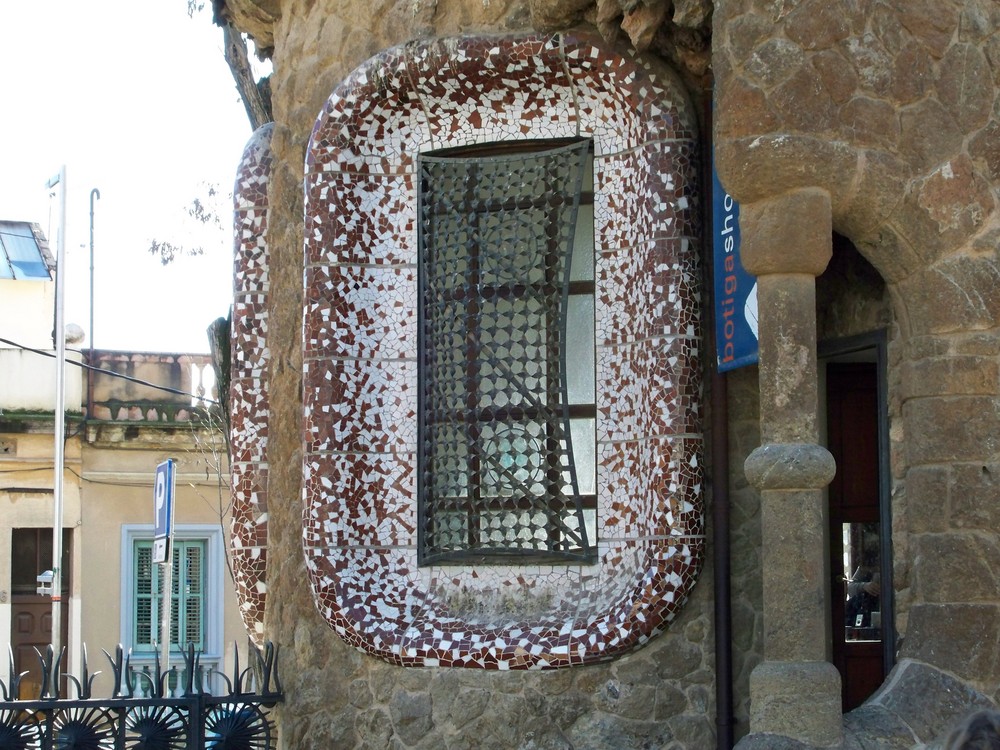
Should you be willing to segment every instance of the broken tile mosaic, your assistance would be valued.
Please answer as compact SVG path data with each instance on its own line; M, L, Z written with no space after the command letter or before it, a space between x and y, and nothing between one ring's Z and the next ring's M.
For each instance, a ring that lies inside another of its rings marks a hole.
M306 155L303 338L303 546L316 604L333 629L353 646L403 666L461 666L486 669L546 669L607 660L649 641L676 617L701 568L704 546L700 421L698 274L700 190L696 181L696 123L677 77L639 57L620 54L584 34L421 40L383 52L354 71L331 95L314 127ZM415 460L417 409L415 157L424 151L491 142L583 136L594 140L597 357L598 551L594 564L420 566L417 561ZM238 221L237 297L241 403L234 429L241 433L237 545L242 605L254 618L263 612L266 559L266 244L266 189L261 188L259 159L249 158L239 173L245 176Z
M267 190L272 164L270 147L273 125L269 123L254 133L244 150L234 186L234 299L232 324L230 405L231 415L231 477L232 509L230 557L240 614L250 638L260 647L264 640L264 613L266 598L267 536L267 425L269 416L267 374L269 355L267 344L268 303Z

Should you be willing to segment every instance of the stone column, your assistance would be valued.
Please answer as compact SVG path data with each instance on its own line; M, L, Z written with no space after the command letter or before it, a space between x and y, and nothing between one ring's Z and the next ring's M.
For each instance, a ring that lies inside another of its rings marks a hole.
M830 197L826 191L812 188L796 190L741 206L742 261L749 272L757 276L760 341L759 371L761 444L745 461L745 475L761 494L764 660L751 674L751 733L780 734L820 747L839 745L842 737L840 678L836 668L828 661L827 550L823 488L832 480L836 466L830 453L819 445L815 297L815 279L826 267L832 254L832 221Z

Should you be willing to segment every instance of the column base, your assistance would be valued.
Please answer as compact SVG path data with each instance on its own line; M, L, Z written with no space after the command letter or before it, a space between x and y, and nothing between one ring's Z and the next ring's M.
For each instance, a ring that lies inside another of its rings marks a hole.
M750 729L752 734L764 733L786 737L813 747L837 747L842 743L843 731L840 675L834 665L824 661L771 661L762 663L753 670L750 679Z

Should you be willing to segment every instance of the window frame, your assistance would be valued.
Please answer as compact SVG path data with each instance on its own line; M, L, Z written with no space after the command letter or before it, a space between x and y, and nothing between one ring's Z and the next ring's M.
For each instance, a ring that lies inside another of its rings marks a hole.
M558 396L559 420L565 423L566 456L573 486L562 508L548 511L549 520L544 527L550 538L559 531L556 516L566 512L577 515L584 546L571 551L538 548L500 549L483 544L477 547L471 538L485 531L468 523L469 549L457 551L434 547L428 540L428 491L424 481L427 459L425 449L427 408L424 403L428 365L425 361L426 254L423 223L418 217L418 409L417 489L418 505L418 560L421 565L467 565L471 562L492 564L595 563L598 549L597 528L596 450L597 397L596 376L597 336L595 316L591 345L593 394L589 403L572 403L557 381L565 383L567 352L561 352L555 360L563 366L544 376L546 393L554 387ZM427 151L418 155L418 165L423 157L466 159L519 156L588 144L579 188L576 193L570 246L560 250L575 255L575 239L579 235L580 207L590 206L590 250L593 256L590 276L583 280L568 278L557 285L559 319L545 322L546 340L540 347L551 350L551 334L567 347L566 329L571 300L590 299L593 313L596 308L596 243L594 237L594 184L595 146L593 137L559 138L503 141ZM539 283L514 284L507 290L502 283L483 282L479 274L482 245L478 242L469 247L467 276L474 277L480 294L459 295L450 301L463 302L467 315L475 315L481 302L494 299L521 300L531 295ZM580 488L571 436L571 420L584 418L594 421L594 445L593 492L584 493ZM482 491L486 469L482 467L482 447L469 456L467 501L472 515L489 509L491 501L499 512L535 514L538 509L531 504L510 506L497 499L483 498ZM543 417L539 406L469 406L464 409L466 423L471 418L478 424L502 425L505 419L518 423ZM482 211L521 209L522 197L491 199ZM471 375L466 384L466 404L478 404L483 394ZM418 166L417 214L421 215L425 189L421 170ZM472 352L475 347L464 348L468 368L477 368L482 364ZM560 450L558 445L539 451L549 465ZM466 340L481 341L482 329L466 327ZM527 199L531 208L546 210L546 201ZM549 277L550 267L546 265L544 287L556 283ZM593 514L592 529L587 532L586 514ZM551 430L546 430L544 442L552 444ZM544 483L553 486L551 476ZM479 436L482 428L472 430Z
M174 527L174 542L204 542L203 567L204 585L202 613L204 641L199 651L203 665L213 668L221 663L223 654L224 610L224 581L225 557L223 529L217 524L191 524ZM120 590L120 640L126 650L132 649L134 663L141 665L146 662L152 663L156 656L156 651L135 642L137 602L135 581L132 575L136 565L135 552L138 543L153 541L153 524L127 524L122 526L121 539L121 552L122 556ZM172 646L171 652L176 653L177 649Z

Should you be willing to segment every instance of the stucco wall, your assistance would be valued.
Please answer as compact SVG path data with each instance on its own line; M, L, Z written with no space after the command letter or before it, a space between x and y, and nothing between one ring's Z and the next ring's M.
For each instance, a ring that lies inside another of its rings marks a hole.
M52 331L54 327L55 281L0 279L0 315L6 322L3 337L20 345L44 349L53 349ZM24 315L23 310L39 310L48 313L37 315ZM0 344L0 347L7 347L9 344Z
M198 526L199 537L217 530L228 530L228 491L223 483L226 468L207 443L199 446L191 429L183 427L184 442L167 447L159 441L155 427L126 441L107 442L98 439L82 447L82 499L71 522L75 527L74 585L80 608L80 640L88 645L91 668L105 671L95 684L95 694L109 694L111 674L99 649L112 650L126 635L122 630L122 580L129 586L130 572L124 569L122 528L127 525L145 526L151 537L153 518L153 477L157 465L169 457L176 459L175 528ZM215 655L222 656L218 667L228 672L232 663L234 645L243 648L245 636L238 613L235 592L224 558L225 534L219 534L219 559L208 563L208 574L218 574L218 585L209 586L218 596L207 601L206 622L211 629L220 626L212 647Z

